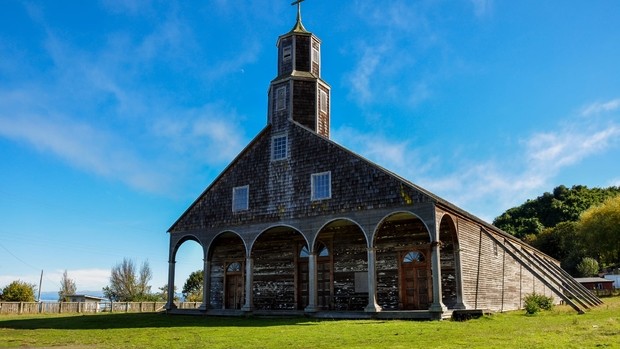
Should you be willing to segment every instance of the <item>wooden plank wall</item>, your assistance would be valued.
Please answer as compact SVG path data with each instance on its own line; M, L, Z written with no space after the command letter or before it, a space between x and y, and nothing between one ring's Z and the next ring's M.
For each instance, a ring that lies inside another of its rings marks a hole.
M554 298L555 303L559 303L559 298L539 279L525 268L505 251L504 247L496 244L493 240L481 232L481 227L469 221L461 219L459 223L459 242L462 271L462 278L464 293L464 301L470 308L487 309L494 311L505 311L521 309L523 305L523 298L527 295L533 293L543 294ZM499 240L504 242L504 237L497 234ZM533 249L525 247L532 252Z

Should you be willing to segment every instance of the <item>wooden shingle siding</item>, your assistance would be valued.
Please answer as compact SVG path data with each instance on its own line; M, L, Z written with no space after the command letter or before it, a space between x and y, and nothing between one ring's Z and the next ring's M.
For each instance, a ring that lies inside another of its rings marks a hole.
M378 208L412 206L416 204L431 201L429 197L351 153L319 136L293 123L288 132L290 148L290 159L270 162L271 134L266 131L258 137L250 148L246 149L237 159L175 224L171 230L172 233L218 227L232 227L249 223L274 222L353 211L373 210ZM310 174L331 171L332 187L332 199L311 202ZM249 210L233 213L231 207L233 186L249 185Z

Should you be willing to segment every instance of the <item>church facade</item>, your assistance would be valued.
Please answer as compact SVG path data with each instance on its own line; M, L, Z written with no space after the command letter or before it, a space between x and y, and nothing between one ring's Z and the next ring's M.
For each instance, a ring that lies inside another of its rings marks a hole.
M458 310L484 309L502 311L522 308L524 296L534 292L551 296L558 302L563 300L580 312L600 302L581 290L570 276L561 270L558 262L441 198L330 140L331 95L329 85L321 79L321 40L305 29L298 12L297 22L291 31L278 38L277 77L270 83L267 125L198 198L169 229L168 311L174 311L175 256L180 246L188 240L199 242L204 252L203 302L199 310L207 314L304 314L313 316L441 319Z

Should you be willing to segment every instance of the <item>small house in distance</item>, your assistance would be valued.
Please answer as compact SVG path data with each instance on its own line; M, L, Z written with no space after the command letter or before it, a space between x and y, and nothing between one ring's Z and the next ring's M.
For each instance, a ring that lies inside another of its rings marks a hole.
M105 302L108 300L107 299L94 296L73 294L75 295L70 295L66 296L67 302L90 303L96 303Z
M608 295L612 295L614 288L614 280L598 277L586 277L582 278L576 278L574 279L587 289L591 291L595 294L599 296Z
M253 314L296 314L319 317L398 318L440 319L450 316L454 311L483 309L494 311L514 310L523 307L523 296L534 292L562 300L580 312L600 302L560 268L558 262L429 191L330 140L331 88L322 78L321 40L303 26L299 7L293 29L277 38L277 72L268 89L268 109L266 126L206 189L169 229L168 312L184 312L173 303L176 252L185 241L195 241L202 246L204 265L203 302L199 310L206 314L230 315Z

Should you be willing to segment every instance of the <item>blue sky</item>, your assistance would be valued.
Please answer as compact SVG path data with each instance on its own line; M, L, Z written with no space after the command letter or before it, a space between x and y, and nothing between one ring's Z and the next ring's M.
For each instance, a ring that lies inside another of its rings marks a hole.
M153 290L167 283L168 228L236 155L266 124L267 88L276 71L276 38L292 29L297 9L287 1L262 0L240 1L217 0L176 2L139 0L60 1L3 1L0 8L0 288L16 278L38 284L40 270L45 270L42 291L57 291L63 269L76 281L79 290L99 290L108 283L110 269L127 256L138 263L148 260L153 272ZM322 40L322 78L332 86L332 139L488 221L508 209L559 185L620 186L620 2L613 0L581 1L418 0L373 1L369 0L335 1L307 0L302 5L303 24ZM195 245L183 245L177 263L177 287L181 287L189 272L202 268L201 253Z

